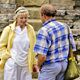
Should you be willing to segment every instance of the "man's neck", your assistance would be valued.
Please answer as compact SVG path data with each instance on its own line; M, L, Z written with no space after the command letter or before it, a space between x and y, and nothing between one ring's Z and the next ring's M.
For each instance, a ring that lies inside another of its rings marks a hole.
M53 18L54 17L50 17L46 16L45 21L45 22Z

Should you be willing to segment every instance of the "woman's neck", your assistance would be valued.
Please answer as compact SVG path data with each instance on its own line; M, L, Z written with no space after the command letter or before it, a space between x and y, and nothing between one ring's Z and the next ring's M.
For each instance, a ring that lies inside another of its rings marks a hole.
M25 27L25 25L21 26L23 25L15 25L18 26L21 28L22 31Z

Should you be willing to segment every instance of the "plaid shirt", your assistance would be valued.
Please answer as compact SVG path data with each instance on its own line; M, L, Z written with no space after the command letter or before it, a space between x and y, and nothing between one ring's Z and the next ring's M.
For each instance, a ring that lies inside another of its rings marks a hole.
M72 46L72 48L75 52L76 48L75 43L73 37L73 36L70 29L69 28L69 32L68 34L68 29L67 25L57 21L55 19L51 19L49 20L44 23L42 28L38 31L36 44L35 45L34 50L37 54L41 54L46 55L47 58L45 62L47 63L50 62L55 62L65 60L67 59L69 51L69 46L71 44ZM69 45L69 40L70 38L70 43Z

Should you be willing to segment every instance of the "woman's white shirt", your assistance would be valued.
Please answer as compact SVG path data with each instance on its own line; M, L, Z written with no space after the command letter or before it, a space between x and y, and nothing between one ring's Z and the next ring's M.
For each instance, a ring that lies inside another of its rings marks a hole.
M10 51L11 52L11 56L12 58L18 65L23 66L27 66L28 64L28 52L30 44L29 41L30 43L29 38L27 32L27 28L25 27L22 31L20 27L21 26L17 26L15 32L15 36L13 41L13 45Z

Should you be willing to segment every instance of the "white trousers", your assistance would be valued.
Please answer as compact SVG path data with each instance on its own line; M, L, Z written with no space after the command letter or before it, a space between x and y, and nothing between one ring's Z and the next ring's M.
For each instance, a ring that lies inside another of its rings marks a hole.
M20 66L15 63L13 59L9 58L11 59L8 59L5 65L4 72L4 80L32 80L31 72L30 74L29 71L27 67L28 66Z

